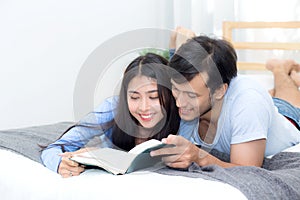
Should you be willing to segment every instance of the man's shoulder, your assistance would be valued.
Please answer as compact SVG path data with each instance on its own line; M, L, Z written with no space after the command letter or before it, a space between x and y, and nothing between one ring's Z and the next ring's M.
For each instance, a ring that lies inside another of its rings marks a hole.
M243 94L252 93L262 94L264 95L268 94L266 90L258 83L254 80L250 78L238 75L238 76L233 79L232 80L230 83L227 94L231 96L239 95Z
M228 90L226 93L224 103L225 107L230 108L234 108L234 110L238 110L238 108L248 107L250 109L257 110L261 109L261 106L266 107L272 109L272 99L267 90L251 80L252 79L241 77L236 77L233 81Z
M238 88L250 87L251 88L260 88L260 86L255 80L250 78L246 76L240 75L238 75L234 78L233 78L230 84L230 85L235 87Z

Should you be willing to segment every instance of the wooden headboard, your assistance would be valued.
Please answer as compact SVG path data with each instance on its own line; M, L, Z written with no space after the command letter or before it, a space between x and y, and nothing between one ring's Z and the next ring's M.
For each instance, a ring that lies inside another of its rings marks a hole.
M282 42L238 42L233 39L233 29L257 29L276 28L291 29L295 29L300 28L300 21L278 22L241 22L223 21L223 36L227 41L231 42L236 50L276 50L274 49L281 50L300 50L300 43L290 42L292 43ZM238 62L237 65L239 70L265 70L265 63L253 62Z

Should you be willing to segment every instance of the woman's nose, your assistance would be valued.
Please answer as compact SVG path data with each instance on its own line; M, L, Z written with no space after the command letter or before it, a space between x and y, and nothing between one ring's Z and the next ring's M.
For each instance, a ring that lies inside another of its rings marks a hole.
M139 106L139 109L143 111L145 111L149 109L150 105L148 100L146 99L141 99Z

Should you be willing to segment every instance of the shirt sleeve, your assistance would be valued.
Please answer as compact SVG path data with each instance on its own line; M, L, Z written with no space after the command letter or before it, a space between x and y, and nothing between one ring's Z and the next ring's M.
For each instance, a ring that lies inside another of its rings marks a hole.
M261 95L257 92L252 90L242 93L233 104L232 110L231 121L231 134L232 132L231 144L236 144L261 139L267 139L268 130L270 125L271 115L271 111L266 99Z
M90 113L81 120L79 121L78 125L71 129L66 133L59 139L53 143L47 146L47 148L42 151L41 158L42 161L45 166L53 171L57 172L59 165L61 161L61 157L59 154L63 153L62 147L63 145L64 151L71 152L75 151L85 146L90 140L96 136L102 137L101 136L105 135L109 138L111 138L111 128L104 130L100 125L113 120L114 119L118 101L118 97L112 97L107 99L99 106L94 111Z

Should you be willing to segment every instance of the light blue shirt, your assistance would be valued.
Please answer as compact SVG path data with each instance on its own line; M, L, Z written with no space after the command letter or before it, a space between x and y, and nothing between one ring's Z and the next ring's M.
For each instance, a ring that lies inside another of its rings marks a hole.
M106 99L100 106L95 109L95 111L90 113L78 123L90 127L98 127L98 129L93 128L83 127L77 126L68 131L62 138L49 145L46 149L42 151L41 158L42 161L45 166L55 172L57 172L59 165L61 161L61 156L58 155L63 152L60 145L64 145L65 151L72 152L77 150L82 147L93 146L98 146L102 147L107 146L112 147L111 137L112 135L112 126L104 132L100 129L99 125L110 121L114 119L116 111L118 101L118 97L116 96Z
M300 143L300 135L299 130L282 115L278 111L274 105L271 97L266 90L252 80L247 78L238 76L232 80L228 89L225 95L219 119L215 138L212 144L205 143L199 136L198 132L199 118L192 121L186 121L182 120L180 125L179 134L193 142L208 148L213 148L225 153L230 154L230 148L231 144L237 144L260 139L267 139L265 154L265 156L273 155L287 148Z
M43 151L41 155L41 159L44 165L48 168L55 172L57 172L59 165L61 161L61 157L59 154L63 153L62 149L60 145L64 145L65 151L72 152L77 150L83 147L95 146L102 147L114 147L111 141L112 139L112 128L110 128L104 132L98 129L89 128L77 126L70 130L60 139L51 144ZM90 127L94 126L99 127L99 125L110 121L114 119L116 115L116 111L118 103L118 96L113 96L115 97L108 98L98 107L92 112L82 119L79 124L86 125Z

